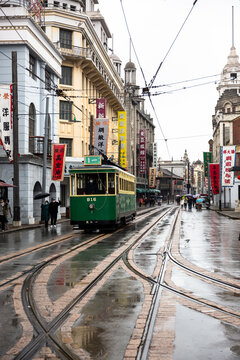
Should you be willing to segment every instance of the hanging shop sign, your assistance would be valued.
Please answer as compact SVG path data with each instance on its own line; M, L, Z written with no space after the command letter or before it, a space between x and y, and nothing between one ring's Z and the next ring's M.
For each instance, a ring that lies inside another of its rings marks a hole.
M205 152L203 153L204 167L204 176L207 177L208 177L208 164L212 162L212 153L210 152Z
M156 168L149 168L149 188L155 188L156 182Z
M96 118L98 119L102 118L100 119L106 118L106 99L104 98L99 98L101 99L96 99Z
M120 166L124 167L122 168L127 168L127 113L124 111L120 111L122 112L118 112L118 142L120 149Z
M65 144L53 144L52 147L52 180L57 181L62 181L64 177L65 162L66 148L67 145Z
M221 185L224 187L232 187L234 184L234 172L230 169L235 165L236 151L236 146L224 146L222 147L221 160Z
M109 122L108 119L104 118L97 118L95 119L94 128L94 154L97 155L102 154L100 153L107 154L108 133Z
M220 171L220 167L218 163L213 163L209 164L209 166L210 175L212 190L214 195L219 194L219 189Z
M141 174L145 174L146 170L146 142L145 129L144 131L143 129L139 131L139 163L140 161L139 172Z
M153 143L153 167L157 167L157 143Z
M12 163L13 159L13 125L12 118L13 110L12 105L13 107L12 98L12 85L0 84L0 144L3 148L6 153L7 156Z

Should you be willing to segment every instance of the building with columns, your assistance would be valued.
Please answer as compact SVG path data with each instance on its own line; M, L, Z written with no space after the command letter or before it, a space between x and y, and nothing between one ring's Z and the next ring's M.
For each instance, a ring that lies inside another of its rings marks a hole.
M153 166L153 155L154 133L155 126L151 117L145 110L144 105L145 99L139 95L139 86L136 85L136 68L133 62L129 61L125 66L124 71L125 71L124 94L124 103L127 114L127 134L128 138L127 143L127 154L128 170L137 177L137 186L144 187L148 182L148 169ZM140 169L140 161L139 156L140 152L139 143L139 131L144 129L146 138L146 174L140 174L139 167Z
M38 14L32 14L27 2L23 4L10 0L0 5L1 9L0 24L0 88L12 83L12 52L16 52L17 56L18 121L19 185L18 189L20 201L20 221L24 224L33 223L40 220L41 214L41 200L34 200L35 195L44 190L54 197L60 197L60 183L51 179L51 143L58 141L58 100L54 92L61 74L62 56L35 20L39 21ZM0 146L0 180L13 184L13 166ZM46 176L44 176L47 188L43 189L43 151L44 135L48 140L47 155ZM7 196L13 210L13 189L9 188ZM47 128L45 128L47 97L49 102L47 118Z

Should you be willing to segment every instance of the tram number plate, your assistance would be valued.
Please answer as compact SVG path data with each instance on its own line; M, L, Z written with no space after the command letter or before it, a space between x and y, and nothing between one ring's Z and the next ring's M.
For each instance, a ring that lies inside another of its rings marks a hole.
M91 202L89 201L93 202L96 202L96 197L89 197L88 199L87 197L87 202Z

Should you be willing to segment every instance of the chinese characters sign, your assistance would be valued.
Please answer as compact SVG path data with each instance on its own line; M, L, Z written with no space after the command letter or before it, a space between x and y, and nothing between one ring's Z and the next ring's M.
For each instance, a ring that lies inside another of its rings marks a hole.
M96 99L96 118L106 118L106 99L102 98L100 99Z
M232 187L234 183L234 172L229 169L235 165L235 158L236 150L236 146L223 146L222 149L222 159L221 157L222 163L222 186L225 187Z
M208 164L212 162L212 153L210 152L205 152L203 153L204 161L204 176L207 177L208 177Z
M153 143L153 167L157 167L157 143Z
M0 85L0 145L2 145L4 150L6 153L10 161L13 161L13 135L12 112L12 85L8 85L4 84L6 85Z
M108 123L109 125L108 119L102 118L97 118L95 119L94 128L94 153L95 155L99 155L99 153L102 153L107 154L107 150L108 132Z
M149 168L149 188L155 188L156 180L156 168Z
M139 158L140 162L139 173L141 174L145 174L146 166L146 143L145 134L145 130L140 130L139 135Z
M127 115L125 111L120 111L122 112L118 112L118 142L120 145L120 166L127 168Z
M210 174L212 190L214 195L217 194L219 194L219 184L220 172L220 168L218 163L213 163L209 164L209 166Z
M62 181L64 176L65 162L66 144L53 144L52 147L52 180L58 181Z

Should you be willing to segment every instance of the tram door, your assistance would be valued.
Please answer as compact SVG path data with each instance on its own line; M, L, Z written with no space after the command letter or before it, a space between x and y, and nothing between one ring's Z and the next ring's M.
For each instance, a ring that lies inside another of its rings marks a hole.
M119 218L119 176L120 175L116 174L116 179L115 177L116 183L116 208L117 218Z

